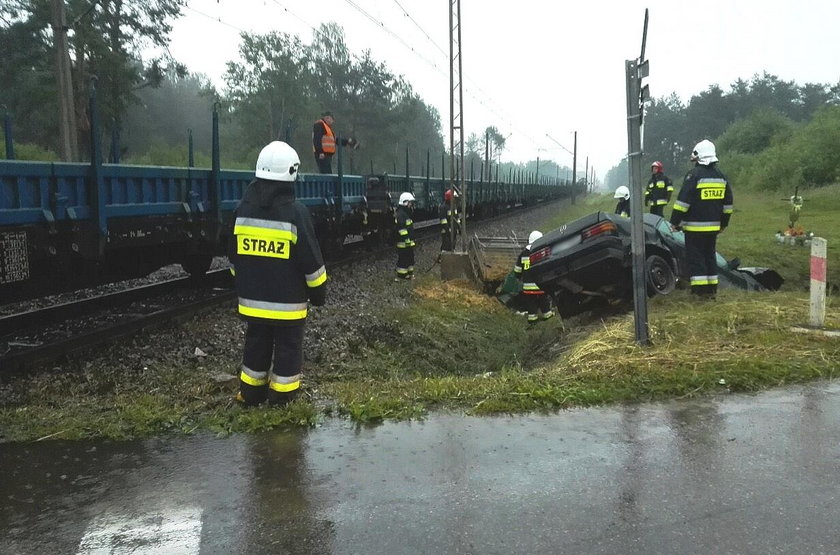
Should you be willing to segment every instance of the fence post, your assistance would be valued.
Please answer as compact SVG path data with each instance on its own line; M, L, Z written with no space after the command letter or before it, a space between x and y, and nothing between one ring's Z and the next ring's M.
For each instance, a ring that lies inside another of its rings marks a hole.
M818 328L824 327L826 310L826 287L827 265L826 254L827 256L827 242L824 238L814 237L811 243L810 276L810 323L811 327Z
M99 234L99 254L104 253L104 241L108 234L107 216L105 209L105 187L102 174L102 160L100 139L99 135L100 129L96 84L96 77L91 78L89 101L91 146L91 172L90 199L90 207L92 218L96 223Z
M192 129L188 129L188 167L192 168L195 164L194 159L194 151L193 136Z
M220 152L219 112L221 105L218 101L213 105L212 122L211 166L210 185L208 195L214 211L214 230L215 228L214 240L219 236L222 220L221 201L222 197L221 190L221 180L220 175L221 169Z
M12 132L12 119L10 114L5 110L5 106L3 106L5 112L4 117L4 125L5 145L6 159L11 160L15 160L14 146Z

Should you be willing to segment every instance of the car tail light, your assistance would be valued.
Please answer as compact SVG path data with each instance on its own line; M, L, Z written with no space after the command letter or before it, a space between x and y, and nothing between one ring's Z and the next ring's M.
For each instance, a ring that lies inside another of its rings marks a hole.
M542 260L549 257L551 254L551 247L549 246L538 250L531 254L529 257L530 264L533 265Z
M583 231L581 235L582 240L586 240L593 237L606 233L614 234L617 228L617 227L612 221L603 221Z

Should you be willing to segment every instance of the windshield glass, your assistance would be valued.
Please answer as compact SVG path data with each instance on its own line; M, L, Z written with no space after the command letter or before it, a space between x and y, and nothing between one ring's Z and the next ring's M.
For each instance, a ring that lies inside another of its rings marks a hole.
M661 219L656 223L656 228L659 233L665 237L668 237L672 239L677 243L681 245L685 244L684 233L681 231L673 231L669 222L665 219Z

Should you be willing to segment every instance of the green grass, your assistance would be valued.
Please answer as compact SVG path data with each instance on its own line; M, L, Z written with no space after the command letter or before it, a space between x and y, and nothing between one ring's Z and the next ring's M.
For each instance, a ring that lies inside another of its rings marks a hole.
M788 226L790 207L786 194L770 191L765 192L739 191L736 186L734 193L735 209L728 229L718 237L718 250L728 259L739 257L743 267L770 267L780 273L786 282L782 290L802 290L810 286L810 248L806 246L795 246L780 244L775 239L776 233L785 230ZM828 282L840 285L840 226L837 221L840 216L840 184L827 187L799 190L805 201L798 223L806 230L828 240ZM572 220L597 210L612 212L616 203L611 194L587 196L540 227L545 232ZM670 218L670 204L664 214Z
M632 315L619 315L602 319L590 315L571 319L564 334L553 335L561 329L543 329L550 334L533 342L532 346L548 341L548 349L540 353L542 361L534 366L511 362L495 368L490 375L452 372L445 375L428 375L407 371L383 379L367 376L357 383L342 381L325 385L324 391L336 399L341 411L361 420L416 417L423 407L455 408L479 414L548 410L618 401L637 401L690 396L722 391L755 391L767 387L837 376L840 355L840 340L790 333L789 325L807 321L808 300L795 293L756 294L730 290L722 292L717 303L699 304L683 290L650 302L651 348L635 346ZM395 345L368 354L371 358L401 350ZM514 359L515 345L524 348L525 344L513 341L506 350ZM836 309L831 310L831 324L840 324ZM534 362L526 352L515 355L527 363ZM510 322L514 334L522 322Z
M224 434L313 425L321 418L335 415L358 422L421 418L431 410L444 409L476 414L520 413L615 402L689 397L718 392L746 391L837 376L840 366L840 340L790 332L791 326L808 322L808 248L776 244L774 234L786 224L787 204L774 196L736 193L736 213L719 243L723 254L740 257L745 265L774 267L788 280L781 291L767 294L722 289L715 303L697 302L684 289L649 301L650 347L635 346L632 313L607 316L582 315L563 322L557 318L532 326L467 282L439 282L427 275L414 283L409 306L391 309L370 329L362 330L344 358L324 370L314 363L304 372L304 397L286 408L243 409L232 402L236 381L214 381L212 374L237 375L242 338L219 339L216 314L194 321L188 329L175 327L161 332L179 334L181 344L215 344L214 367L177 353L153 365L145 365L141 348L128 348L119 369L101 362L80 363L80 367L16 377L0 391L9 400L0 410L1 441L103 437L122 439L203 431ZM840 234L835 222L840 209L840 187L806 191L801 224L829 240L829 279L838 282ZM610 210L614 200L605 195L583 198L540 228L546 230L599 208ZM827 325L840 328L840 312L835 295L828 302ZM154 338L139 336L135 345L153 345Z

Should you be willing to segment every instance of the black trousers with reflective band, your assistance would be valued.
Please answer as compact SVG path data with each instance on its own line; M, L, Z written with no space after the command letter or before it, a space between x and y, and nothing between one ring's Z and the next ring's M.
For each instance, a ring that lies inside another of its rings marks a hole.
M716 244L717 232L687 232L685 234L687 266L690 279L700 276L717 279ZM716 294L718 284L702 284L696 285L692 282L691 289L692 294L711 296Z
M414 267L415 259L413 247L408 247L404 248L397 248L397 265L396 272L398 277L405 278L414 273Z
M304 324L294 325L273 325L248 322L245 339L243 365L255 372L270 372L281 377L291 377L301 373L303 357L302 349L303 345ZM278 392L270 389L267 378L265 385L257 386L246 383L240 379L240 391L247 404L258 404L267 399L271 401L281 401L297 392Z
M537 318L539 312L545 314L549 312L551 308L551 304L550 297L546 294L528 294L522 293L521 295L524 305L529 317L529 321Z
M660 216L660 217L663 216L663 213L665 205L652 205L650 208L650 213L653 214Z

